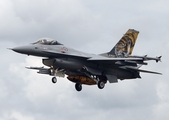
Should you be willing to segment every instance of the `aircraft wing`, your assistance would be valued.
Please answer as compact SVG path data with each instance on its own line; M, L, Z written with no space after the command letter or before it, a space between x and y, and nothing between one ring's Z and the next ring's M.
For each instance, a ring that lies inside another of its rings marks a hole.
M90 58L87 60L92 61L104 64L104 65L108 64L112 64L119 65L119 68L129 70L142 72L156 74L162 74L157 72L152 71L142 70L138 68L140 67L134 65L138 64L145 65L146 65L148 64L144 62L143 58L105 58L99 57L101 58ZM132 64L133 62L133 66Z
M109 58L103 57L100 57L96 58L90 58L86 60L91 61L104 64L109 64L124 65L130 65L128 64L132 65L131 64L135 65L136 64L146 65L148 64L144 62L142 58Z
M154 74L158 74L162 75L162 73L160 73L152 71L143 70L136 68L138 67L126 66L122 66L124 67L119 67L123 69L135 70L141 72L150 73Z
M87 60L92 61L113 61L126 60L143 60L140 58L109 58L103 57L100 57L96 58L90 58Z

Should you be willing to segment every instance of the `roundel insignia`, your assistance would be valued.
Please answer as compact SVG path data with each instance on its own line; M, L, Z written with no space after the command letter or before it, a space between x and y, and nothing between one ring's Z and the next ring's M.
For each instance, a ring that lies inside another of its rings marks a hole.
M65 47L62 47L61 50L62 53L64 53L68 51L69 50Z

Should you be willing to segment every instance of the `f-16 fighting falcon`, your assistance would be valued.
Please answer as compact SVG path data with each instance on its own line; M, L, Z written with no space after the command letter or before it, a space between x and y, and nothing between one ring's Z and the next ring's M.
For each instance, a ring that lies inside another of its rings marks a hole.
M156 62L161 61L161 57L148 57L147 55L141 56L137 56L131 55L139 32L133 29L129 29L119 41L112 49L110 52L103 53L98 55L81 52L65 46L57 41L49 38L44 38L40 39L36 42L26 46L17 47L11 49L14 51L23 54L36 56L43 57L42 62L46 67L27 67L25 68L38 70L38 73L45 74L53 76L52 81L54 83L58 82L56 77L63 77L67 76L67 79L74 83L75 83L75 89L81 92L83 84L88 85L97 85L99 89L103 89L108 80L109 83L115 83L119 80L132 79L141 78L140 73L141 72L157 74L161 74L161 73L150 71L139 69L143 65L147 65L147 61L151 60L155 60Z

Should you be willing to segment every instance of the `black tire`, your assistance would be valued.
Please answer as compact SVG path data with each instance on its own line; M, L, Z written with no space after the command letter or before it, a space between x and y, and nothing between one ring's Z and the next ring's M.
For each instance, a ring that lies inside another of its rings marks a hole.
M56 83L57 82L57 78L55 77L53 77L52 80L53 83Z
M99 89L103 89L105 87L105 83L103 81L99 81L98 83L98 87Z
M76 83L75 86L75 88L77 91L81 91L82 89L82 85L80 83Z

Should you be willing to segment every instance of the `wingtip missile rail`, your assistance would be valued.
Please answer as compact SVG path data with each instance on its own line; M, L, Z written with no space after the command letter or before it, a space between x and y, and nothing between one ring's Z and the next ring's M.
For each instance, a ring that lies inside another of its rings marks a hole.
M163 56L155 57L147 57L147 55L141 56L137 56L133 55L135 56L129 56L132 58L142 58L144 60L142 61L155 60L156 62L160 62L159 61L161 62L161 58Z

